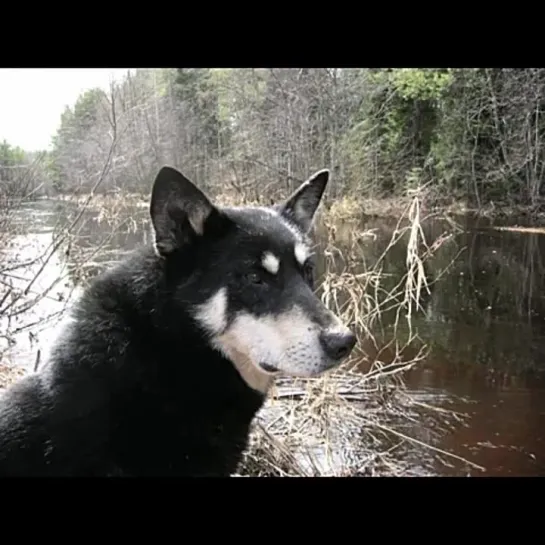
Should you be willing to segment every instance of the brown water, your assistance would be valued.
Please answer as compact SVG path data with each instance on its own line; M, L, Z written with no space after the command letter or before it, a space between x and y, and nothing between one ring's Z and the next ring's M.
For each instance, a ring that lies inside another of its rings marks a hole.
M412 322L423 341L432 350L426 360L407 375L406 382L424 400L448 400L448 408L469 414L469 420L437 440L436 446L486 468L484 473L450 457L447 465L437 463L434 470L441 475L531 476L545 475L545 296L544 284L545 235L490 230L487 222L457 217L460 230L443 221L424 222L424 233L429 244L446 233L450 235L426 266L427 277L433 281L430 294L422 297L423 311L416 314ZM19 318L17 343L8 353L13 360L32 366L39 347L43 361L58 330L62 311L72 290L74 275L93 275L149 236L146 208L134 208L127 217L127 222L111 236L111 226L90 212L69 252L63 247L45 267L36 290L60 276L62 280L31 313ZM352 224L337 225L334 243L347 255L352 252L352 273L369 268L390 240L395 221L366 218L357 228ZM20 224L32 224L32 231L16 240L11 252L21 261L50 245L55 224L72 210L66 203L42 201L27 206L18 217ZM388 252L383 269L393 285L405 271L406 250L403 241ZM73 258L96 248L103 245L88 268L75 272ZM374 229L375 238L365 238L355 247L353 239L367 229ZM427 431L415 422L412 434L429 440ZM39 328L30 324L57 312L57 316ZM40 265L28 267L27 276ZM386 315L385 326L387 336L389 324ZM368 355L372 356L372 348L367 346Z

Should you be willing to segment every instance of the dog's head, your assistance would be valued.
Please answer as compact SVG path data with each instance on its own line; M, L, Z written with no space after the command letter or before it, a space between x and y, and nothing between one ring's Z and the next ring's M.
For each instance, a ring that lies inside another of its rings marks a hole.
M153 187L150 209L157 253L169 263L185 263L177 266L191 270L179 292L180 301L189 302L193 319L206 335L210 344L230 359L251 385L259 389L276 374L307 377L318 375L336 366L348 356L356 342L355 336L320 300L314 292L314 258L308 235L330 174L324 169L307 180L286 200L270 208L253 207L223 208L214 205L206 195L174 168L164 167L158 174Z

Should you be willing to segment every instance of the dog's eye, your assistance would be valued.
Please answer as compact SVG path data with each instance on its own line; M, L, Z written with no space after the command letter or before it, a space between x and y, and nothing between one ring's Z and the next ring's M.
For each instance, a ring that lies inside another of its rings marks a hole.
M256 284L262 284L263 280L261 276L257 273L253 272L254 273L247 273L246 278L249 283Z

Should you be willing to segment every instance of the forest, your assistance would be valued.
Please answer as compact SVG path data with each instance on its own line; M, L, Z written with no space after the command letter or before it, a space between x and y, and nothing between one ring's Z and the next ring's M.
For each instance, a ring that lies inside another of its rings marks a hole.
M214 194L230 194L239 199L271 199L292 189L313 171L328 167L333 175L328 198L383 199L407 196L417 190L436 208L457 204L473 209L517 207L540 212L543 199L545 69L412 69L304 69L137 69L107 90L91 89L80 96L74 105L67 105L49 150L20 150L5 142L0 145L1 194L44 195L98 193L147 193L158 166L168 163L181 169L202 187ZM33 175L18 175L28 170Z

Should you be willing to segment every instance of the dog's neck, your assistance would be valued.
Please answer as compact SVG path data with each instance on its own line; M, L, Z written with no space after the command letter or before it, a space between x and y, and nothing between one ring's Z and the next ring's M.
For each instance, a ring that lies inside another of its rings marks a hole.
M268 393L274 381L274 378L267 374L260 372L248 359L247 364L240 360L231 360L245 382L250 387L266 396Z

